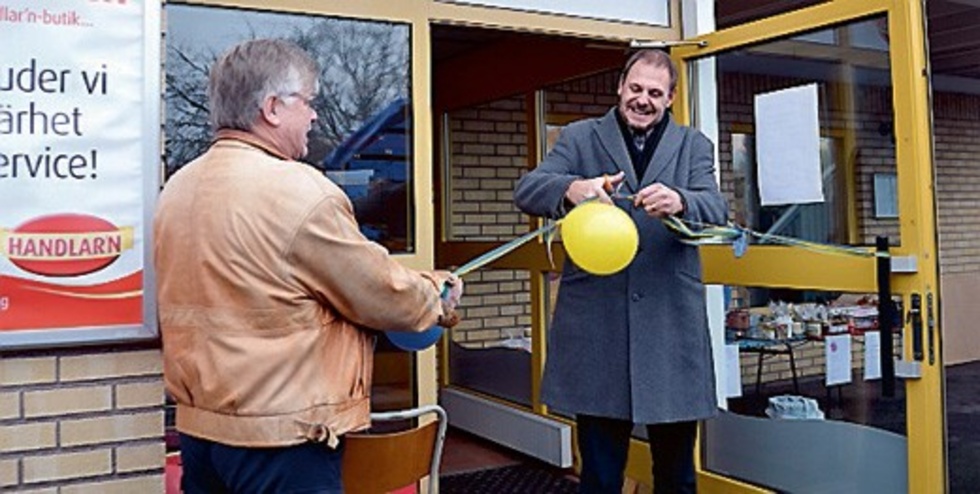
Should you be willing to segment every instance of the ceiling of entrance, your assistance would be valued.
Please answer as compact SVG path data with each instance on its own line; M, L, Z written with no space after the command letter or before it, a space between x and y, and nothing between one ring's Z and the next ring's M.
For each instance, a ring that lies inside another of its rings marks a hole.
M627 48L625 43L618 46L587 39L459 26L433 25L432 32L434 106L439 111L467 107L519 94L524 94L562 82L618 67L623 63Z
M432 31L433 55L436 105L443 109L456 108L528 91L599 71L619 67L625 55L625 47L584 39L461 26L434 25ZM980 79L980 0L927 0L927 12L931 69L935 75ZM717 25L720 29L820 3L826 0L716 0Z
M930 59L933 71L938 74L949 75L980 79L980 0L930 0L927 4L930 53Z

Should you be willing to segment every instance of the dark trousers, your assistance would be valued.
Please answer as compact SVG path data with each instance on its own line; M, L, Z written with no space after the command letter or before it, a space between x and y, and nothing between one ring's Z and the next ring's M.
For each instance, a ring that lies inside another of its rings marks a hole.
M630 421L601 417L576 415L578 445L581 459L580 494L620 494L622 488L631 432L634 426ZM697 421L671 423L652 424L646 425L653 461L654 494L695 494L694 448L697 429Z
M320 494L342 494L341 469L342 448L332 449L322 443L306 443L294 446L269 448L247 448L230 446L182 434L180 438L180 450L182 466L181 488L185 494L313 493Z

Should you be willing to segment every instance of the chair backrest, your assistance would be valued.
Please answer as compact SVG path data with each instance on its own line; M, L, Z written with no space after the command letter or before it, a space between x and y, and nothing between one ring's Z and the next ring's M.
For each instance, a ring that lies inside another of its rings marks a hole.
M443 445L445 440L447 424L445 411L437 405L428 405L408 410L370 414L373 422L405 420L417 418L427 414L435 414L436 420L421 426L395 432L379 433L354 433L346 435L342 465L342 475L345 494L383 494L412 484L429 475L429 494L436 494Z

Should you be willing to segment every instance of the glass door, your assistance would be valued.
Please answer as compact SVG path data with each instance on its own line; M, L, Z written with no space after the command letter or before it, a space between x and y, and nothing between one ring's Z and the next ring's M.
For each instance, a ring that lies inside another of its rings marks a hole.
M980 193L973 185L980 168L980 144L975 137L980 134L980 65L977 57L980 41L980 3L957 0L930 0L926 5L932 109L939 245L940 279L942 298L943 363L946 430L947 486L951 494L976 492L980 479L980 427L980 377L980 340L976 336L976 323L980 310L973 297L980 282L980 261L975 255L977 232L975 205Z
M673 50L682 64L680 88L713 87L713 96L690 90L690 100L676 99L677 117L703 129L716 129L719 181L731 204L731 222L742 228L750 244L744 252L729 245L702 246L706 281L724 286L725 356L718 365L727 409L718 419L707 422L701 434L701 484L703 492L943 492L945 483L936 232L922 9L918 2L837 0L731 27L697 39L703 43ZM698 79L712 75L713 84Z

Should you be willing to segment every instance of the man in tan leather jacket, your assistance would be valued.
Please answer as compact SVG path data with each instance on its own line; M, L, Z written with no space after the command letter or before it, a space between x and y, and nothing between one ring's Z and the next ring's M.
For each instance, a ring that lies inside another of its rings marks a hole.
M297 46L278 40L250 40L231 49L214 64L210 73L209 96L215 139L209 150L175 174L161 193L154 225L155 262L166 388L177 403L176 425L180 433L184 492L340 492L341 436L368 427L374 337L367 329L418 331L455 319L454 308L462 292L462 283L447 272L417 272L394 262L383 247L366 239L359 231L349 199L340 188L311 167L296 161L307 153L307 135L317 114L309 105L318 90L316 63ZM453 287L445 301L439 294L446 283Z

